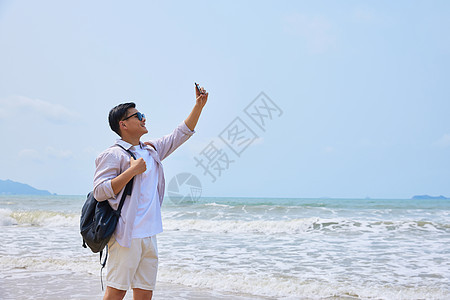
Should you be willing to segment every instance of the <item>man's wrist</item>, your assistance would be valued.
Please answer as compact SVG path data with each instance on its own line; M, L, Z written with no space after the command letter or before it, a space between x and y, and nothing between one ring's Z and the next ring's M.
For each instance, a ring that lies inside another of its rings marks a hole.
M200 110L200 112L203 108L203 107L200 103L196 102L194 106L195 111L196 110Z

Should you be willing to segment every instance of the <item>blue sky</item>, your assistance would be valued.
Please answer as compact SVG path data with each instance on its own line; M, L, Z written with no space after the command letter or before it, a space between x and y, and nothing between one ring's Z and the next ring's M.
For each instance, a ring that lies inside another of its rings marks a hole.
M132 101L137 102L137 108L148 116L146 140L167 134L186 118L194 103L193 81L197 81L210 91L210 98L192 139L164 162L167 183L178 173L190 172L200 179L204 196L287 197L339 197L408 198L416 194L450 195L450 92L448 86L450 71L450 3L445 1L82 1L0 1L0 131L2 139L0 179L11 179L60 194L85 194L91 190L95 156L115 141L116 137L107 124L107 112L118 103ZM238 117L258 136L238 157L218 136ZM243 111L262 91L282 110L267 120L263 131ZM211 142L233 162L219 174L216 169L216 182L197 165L194 157L201 158Z

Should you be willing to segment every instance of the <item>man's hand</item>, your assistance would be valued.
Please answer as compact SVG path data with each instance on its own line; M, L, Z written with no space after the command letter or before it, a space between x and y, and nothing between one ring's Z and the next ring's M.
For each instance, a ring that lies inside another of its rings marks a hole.
M132 169L135 176L136 175L146 172L146 164L142 157L136 160L132 157L130 159L130 169Z
M119 175L111 180L111 186L113 190L114 194L118 194L126 185L133 177L146 171L146 164L142 157L136 160L132 157L130 159L130 168L129 168Z
M206 103L208 98L208 94L204 88L202 87L200 88L200 92L195 86L196 98L196 105L197 105L201 108L203 108L204 107Z

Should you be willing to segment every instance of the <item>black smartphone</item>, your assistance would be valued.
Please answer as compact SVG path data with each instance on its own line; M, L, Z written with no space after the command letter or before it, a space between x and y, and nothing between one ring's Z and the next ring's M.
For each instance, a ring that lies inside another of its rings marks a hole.
M203 94L200 89L199 85L196 83L195 84L196 88L199 93L202 94Z

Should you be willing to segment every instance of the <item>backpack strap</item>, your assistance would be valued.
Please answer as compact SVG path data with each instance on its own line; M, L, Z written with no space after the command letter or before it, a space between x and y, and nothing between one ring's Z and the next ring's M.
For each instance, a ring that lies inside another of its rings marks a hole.
M157 152L156 148L152 143L149 142L145 144L148 145L150 146Z
M126 196L129 195L131 196L134 178L134 176L127 184L125 187L125 189L122 195L122 197L117 210L116 212L119 216L120 215ZM123 146L116 144L116 145L120 147L124 150L129 153L131 157L136 160L136 158L134 154L129 150L125 149Z
M108 257L108 253L109 249L107 244L104 249L100 251L100 260L101 268L100 272L101 282L102 291L104 291L102 276L102 272L106 264L107 259ZM102 254L104 250L105 252L105 257L103 263L102 260Z

